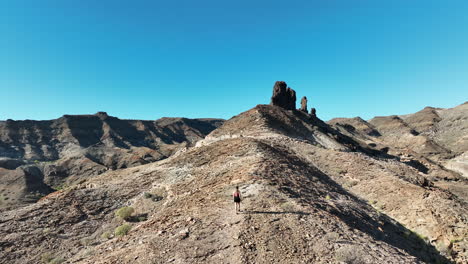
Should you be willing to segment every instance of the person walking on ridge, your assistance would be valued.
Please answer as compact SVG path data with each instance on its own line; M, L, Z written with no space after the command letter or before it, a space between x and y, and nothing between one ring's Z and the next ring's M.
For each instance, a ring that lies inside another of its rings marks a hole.
M239 188L240 187L236 186L236 190L234 191L233 196L235 204L235 210L237 215L238 211L242 211L240 210L241 194L239 190Z

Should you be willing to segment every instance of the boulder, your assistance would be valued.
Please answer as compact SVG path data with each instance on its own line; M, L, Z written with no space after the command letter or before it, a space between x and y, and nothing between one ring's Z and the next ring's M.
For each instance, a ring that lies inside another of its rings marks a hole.
M271 105L275 105L289 110L293 110L296 109L296 92L292 89L286 86L288 85L283 81L277 81L274 86L273 89L273 94L271 98Z

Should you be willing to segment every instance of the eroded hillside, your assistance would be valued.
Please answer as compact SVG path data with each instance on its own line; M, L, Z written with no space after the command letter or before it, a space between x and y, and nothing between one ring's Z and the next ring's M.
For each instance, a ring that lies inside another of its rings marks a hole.
M110 170L120 169L149 163L169 157L178 150L193 145L221 124L223 120L211 119L163 118L155 121L123 120L108 115L103 112L92 115L82 115L78 116L66 115L58 119L45 121L17 121L9 120L0 122L0 176L2 180L0 184L0 207L16 206L32 202L49 193Z
M167 159L131 168L105 172L84 182L54 193L36 203L19 209L3 212L0 217L0 228L7 234L0 238L1 259L10 263L38 262L44 256L76 263L268 263L273 261L281 263L447 263L452 260L462 264L468 260L467 252L468 208L465 201L446 190L434 186L427 180L425 166L418 161L408 162L377 147L370 146L360 139L341 133L312 115L275 106L260 105L229 120L193 147L181 150ZM235 214L231 196L235 186L239 186L244 197L241 213ZM133 216L126 221L116 218L115 211L125 205L135 209ZM125 223L131 228L125 236L114 235L114 229Z

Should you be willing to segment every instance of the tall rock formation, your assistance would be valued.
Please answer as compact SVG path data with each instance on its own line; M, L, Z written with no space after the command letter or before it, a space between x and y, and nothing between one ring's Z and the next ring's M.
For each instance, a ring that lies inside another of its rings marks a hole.
M273 89L273 94L271 98L271 105L275 105L289 110L293 110L296 109L296 92L292 89L286 86L288 85L283 81L277 81L274 86Z
M308 113L307 106L307 97L305 96L303 96L301 100L301 106L300 111L302 111L306 113Z

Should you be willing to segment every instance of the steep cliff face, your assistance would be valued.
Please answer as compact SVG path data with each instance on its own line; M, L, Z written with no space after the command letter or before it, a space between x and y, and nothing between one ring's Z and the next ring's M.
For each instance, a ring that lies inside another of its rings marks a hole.
M0 185L5 191L0 193L2 197L2 206L14 205L33 200L48 193L52 190L68 185L76 181L97 175L108 170L131 167L167 158L180 149L191 146L221 124L224 120L216 119L164 118L156 121L128 120L123 120L110 116L103 112L92 115L66 115L58 119L43 121L17 121L9 120L0 122L0 175L2 179Z

